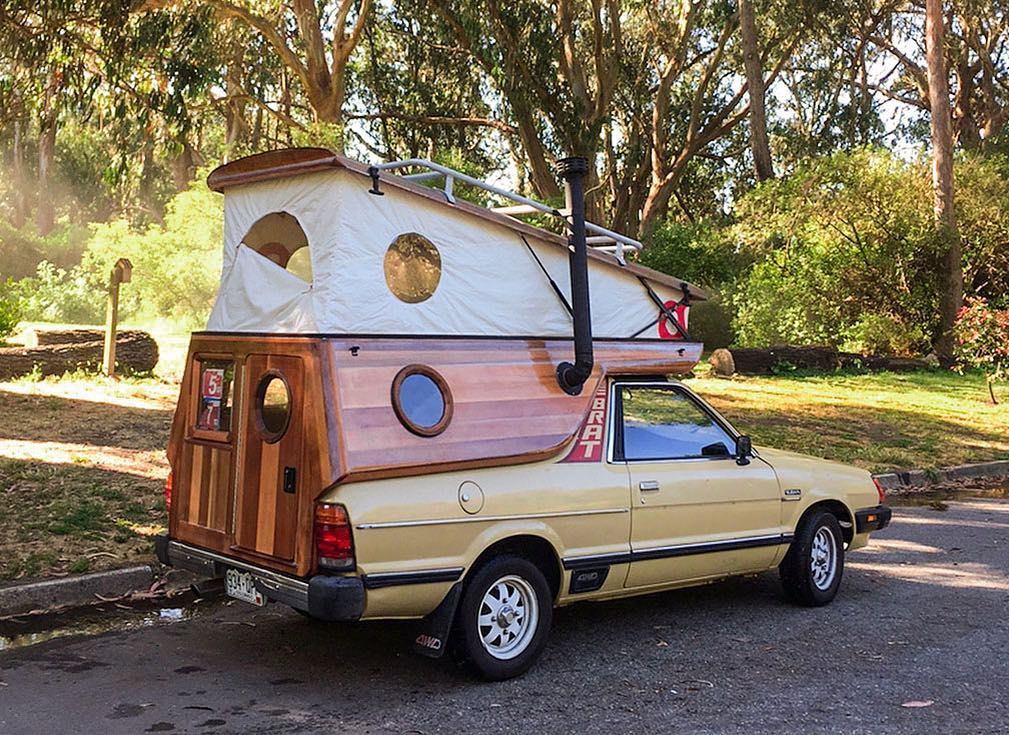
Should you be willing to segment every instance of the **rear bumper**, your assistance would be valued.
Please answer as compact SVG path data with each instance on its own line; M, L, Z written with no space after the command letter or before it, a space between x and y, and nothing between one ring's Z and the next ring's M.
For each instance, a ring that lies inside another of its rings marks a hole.
M888 526L891 520L892 512L888 506L884 505L880 505L875 507L856 511L855 515L856 527L856 533L862 533L880 530Z
M170 539L166 534L154 539L157 558L165 565L190 571L211 578L223 578L227 569L232 568L251 574L257 589L267 598L306 612L318 619L330 621L353 621L361 618L365 604L364 584L359 577L346 577L317 575L306 580L289 576Z

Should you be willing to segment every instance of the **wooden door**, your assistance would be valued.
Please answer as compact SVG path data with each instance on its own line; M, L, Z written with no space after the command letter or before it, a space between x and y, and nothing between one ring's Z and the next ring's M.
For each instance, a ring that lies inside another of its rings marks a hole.
M251 354L246 358L240 458L241 467L237 493L235 535L235 545L243 549L279 560L294 562L298 524L299 497L304 491L304 365L300 357Z

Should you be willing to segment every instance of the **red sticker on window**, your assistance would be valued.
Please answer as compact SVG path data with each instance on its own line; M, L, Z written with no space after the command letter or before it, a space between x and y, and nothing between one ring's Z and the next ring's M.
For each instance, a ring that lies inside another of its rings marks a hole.
M658 323L658 334L661 339L684 339L683 335L674 324L670 323L670 319L663 314ZM686 328L688 305L680 304L675 301L668 301L663 305L674 314L677 320L685 331Z
M208 368L203 370L202 375L202 389L201 394L204 399L210 399L221 400L223 396L225 369L212 369Z
M577 440L569 453L561 462L597 462L602 458L603 452L606 416L608 399L608 388L604 379L593 397L588 414L579 431Z

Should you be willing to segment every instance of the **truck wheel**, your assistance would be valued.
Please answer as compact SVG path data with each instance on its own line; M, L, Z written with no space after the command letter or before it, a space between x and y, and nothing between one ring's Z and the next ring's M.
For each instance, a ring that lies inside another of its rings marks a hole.
M779 567L779 571L784 591L789 600L803 606L821 606L830 603L837 593L842 577L844 562L844 549L841 528L835 516L827 511L812 512L801 521L789 550Z
M552 598L547 581L538 567L522 557L507 555L492 559L477 570L467 584L461 600L456 624L462 653L482 678L491 681L505 680L523 674L536 661L545 646L552 619Z

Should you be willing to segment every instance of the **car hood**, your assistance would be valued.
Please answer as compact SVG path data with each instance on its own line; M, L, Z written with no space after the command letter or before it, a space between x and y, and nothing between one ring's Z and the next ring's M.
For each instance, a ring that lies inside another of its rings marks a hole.
M849 490L857 490L859 495L870 497L876 492L869 471L853 466L794 452L767 448L757 448L759 456L773 467L783 488L793 486L810 488L827 486Z

